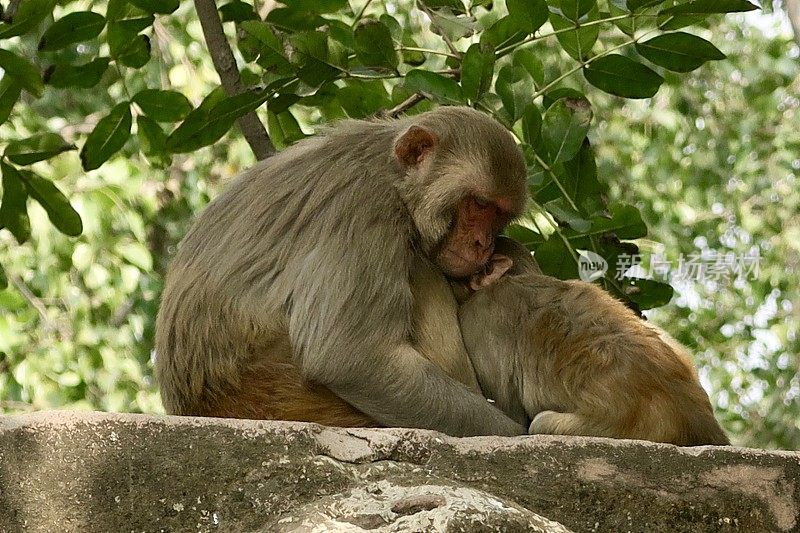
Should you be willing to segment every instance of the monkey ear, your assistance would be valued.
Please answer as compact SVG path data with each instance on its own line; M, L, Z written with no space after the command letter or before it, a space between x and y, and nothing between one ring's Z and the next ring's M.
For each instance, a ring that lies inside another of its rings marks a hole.
M424 160L438 142L438 138L434 133L427 129L416 125L411 125L396 141L394 147L395 156L402 165L407 167L412 166L416 166Z
M488 286L497 281L513 266L513 261L510 257L500 254L494 254L483 271L472 276L470 280L470 287L476 291Z

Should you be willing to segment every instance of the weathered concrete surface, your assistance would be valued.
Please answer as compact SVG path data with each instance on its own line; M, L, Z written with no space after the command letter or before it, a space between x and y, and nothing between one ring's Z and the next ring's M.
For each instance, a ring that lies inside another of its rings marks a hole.
M800 453L727 448L681 448L632 441L538 436L534 437L453 439L434 432L407 430L343 430L305 424L91 413L52 412L0 418L0 530L5 531L349 531L709 531L800 531Z

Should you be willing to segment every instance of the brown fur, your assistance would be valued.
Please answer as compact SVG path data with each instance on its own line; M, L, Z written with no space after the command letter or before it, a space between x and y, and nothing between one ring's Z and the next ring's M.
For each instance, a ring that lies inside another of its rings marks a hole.
M444 108L398 121L347 121L316 137L301 142L244 173L206 209L188 233L170 267L157 320L156 367L164 404L169 413L308 420L337 425L379 424L432 428L455 435L518 434L524 430L477 394L478 387L458 335L456 308L443 274L475 272L490 253L494 232L523 209L526 200L524 160L508 131L487 116L467 108ZM439 292L413 289L412 278L424 275ZM478 218L465 214L465 203L483 208ZM439 319L414 320L414 313ZM485 209L486 200L497 209Z
M201 415L231 418L267 419L313 422L329 426L352 427L377 427L381 425L334 394L324 386L306 381L292 361L292 352L288 333L276 337L271 345L265 348L259 358L242 373L240 394L230 395ZM421 262L412 271L411 286L414 297L413 327L415 347L448 375L477 393L481 392L470 360L462 341L457 315L457 304L452 295L447 281L430 262Z
M716 421L707 395L701 386L690 358L683 347L640 319L620 302L595 285L579 281L563 281L521 268L479 291L467 301L460 312L463 337L484 392L512 417L519 420L523 413L532 418L530 433L570 434L642 439L680 445L729 444L728 439ZM509 255L517 261L530 254L514 241L498 243L498 253Z

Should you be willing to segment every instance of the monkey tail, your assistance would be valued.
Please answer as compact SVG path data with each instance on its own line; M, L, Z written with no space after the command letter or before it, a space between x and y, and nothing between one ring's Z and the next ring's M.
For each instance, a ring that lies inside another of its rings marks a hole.
M696 412L689 416L687 422L687 430L685 436L685 446L716 445L730 445L730 440L714 417L708 405L709 412Z

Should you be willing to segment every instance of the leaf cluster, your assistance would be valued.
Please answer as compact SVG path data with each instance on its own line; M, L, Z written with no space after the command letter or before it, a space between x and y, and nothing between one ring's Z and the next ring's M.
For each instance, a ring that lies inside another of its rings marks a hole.
M8 120L23 91L38 99L46 91L76 91L107 86L113 74L125 90L97 120L84 138L73 144L54 131L13 140L3 152L3 198L0 207L0 223L22 243L29 237L26 206L30 197L42 205L57 228L70 236L81 233L81 220L65 195L54 183L34 173L30 166L54 158L80 144L80 160L84 171L97 170L132 142L154 166L167 166L175 154L192 152L221 140L241 116L266 107L266 123L273 144L280 149L305 136L297 117L303 108L316 107L326 120L348 116L362 119L400 105L414 94L428 101L410 112L421 111L430 103L470 105L493 114L519 138L529 165L529 181L534 207L528 218L510 231L535 251L546 272L565 278L577 277L581 250L592 250L614 265L618 256L637 251L630 241L644 237L647 231L635 207L608 200L606 183L598 178L594 152L588 137L593 111L584 90L587 86L623 98L652 98L664 81L664 71L684 73L725 57L713 44L694 34L679 30L716 14L756 9L747 0L612 0L604 5L595 0L506 0L505 5L481 1L419 0L413 10L388 12L366 1L357 12L346 0L284 2L261 17L250 2L234 0L218 7L221 20L236 32L236 49L244 63L242 78L249 88L240 94L226 95L220 86L208 93L196 107L183 93L146 81L156 23L167 21L180 7L178 0L111 0L86 11L72 9L73 1L58 7L54 0L26 0L11 21L0 25L0 40L19 36L37 40L37 54L27 56L18 49L0 50L0 66L7 72L0 84L0 122ZM621 281L611 268L601 283L634 308L645 309L666 304L672 293L668 286ZM538 45L549 41L571 61L559 73L546 69ZM579 73L586 84L569 83ZM419 20L424 16L430 22L427 29ZM611 33L601 40L601 30Z

